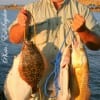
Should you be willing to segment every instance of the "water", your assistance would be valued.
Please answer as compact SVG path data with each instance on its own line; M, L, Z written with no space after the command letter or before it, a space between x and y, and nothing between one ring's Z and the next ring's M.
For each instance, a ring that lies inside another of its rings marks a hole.
M9 10L7 11L4 10L0 11L0 89L3 89L4 79L5 81L6 76L9 71L9 70L11 67L14 56L15 56L20 52L21 44L18 45L12 44L9 42L8 37L6 33L7 33L7 29L8 27L14 19L15 19L18 12L17 10ZM90 67L90 83L89 83L92 94L91 96L91 100L100 100L100 50L98 51L92 51L87 49L89 59ZM96 13L95 11L94 15L98 21L99 23L100 21L100 13ZM1 40L1 37L3 37L2 34L5 34L6 39ZM4 23L3 27L2 24L2 23ZM4 19L6 18L7 20Z
M21 44L17 45L13 44L10 43L8 39L8 33L7 35L8 31L8 27L14 19L15 19L18 12L17 10L8 10L10 11L4 10L0 10L0 89L4 88L3 87L3 84L5 79L8 72L11 67L13 58L17 53L18 55L19 50L20 52ZM2 24L3 22L3 26ZM4 38L5 37L7 38Z

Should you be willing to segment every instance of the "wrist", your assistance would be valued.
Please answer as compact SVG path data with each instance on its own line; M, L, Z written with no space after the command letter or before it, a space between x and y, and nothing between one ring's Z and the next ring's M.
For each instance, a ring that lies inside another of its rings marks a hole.
M88 31L88 29L85 24L82 26L78 29L77 28L77 32L83 32Z

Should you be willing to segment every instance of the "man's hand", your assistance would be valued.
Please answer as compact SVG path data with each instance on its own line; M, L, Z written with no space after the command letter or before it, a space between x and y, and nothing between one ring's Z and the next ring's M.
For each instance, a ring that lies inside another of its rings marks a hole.
M74 17L73 21L72 22L72 27L73 31L79 32L84 31L85 27L86 29L85 25L85 21L84 17L80 16L82 15L76 14Z
M31 15L27 10L23 9L19 12L19 13L17 17L18 23L19 24L22 26L26 26L29 25L30 21Z
M17 19L18 23L12 26L9 31L9 40L13 43L17 44L22 42L24 38L24 34L26 30L26 26L27 28L30 23L31 15L27 10L22 9L19 13L17 17Z
M86 44L87 47L91 50L100 50L100 36L96 35L97 34L93 32L88 29L85 25L85 21L84 17L83 17L79 15L75 15L75 16L72 22L72 27L73 31L76 31L79 35L84 44Z

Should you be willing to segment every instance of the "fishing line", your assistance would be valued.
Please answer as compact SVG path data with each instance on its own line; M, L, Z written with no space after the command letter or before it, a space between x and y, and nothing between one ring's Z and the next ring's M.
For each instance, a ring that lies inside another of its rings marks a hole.
M65 42L68 35L71 29L71 26L65 36L64 40L57 54L53 63L54 65L54 70L50 73L45 82L44 87L44 94L49 97L49 93L47 92L48 90L47 89L50 78L52 78L52 75L54 77L53 80L54 80L54 84L56 89L56 95L54 96L50 96L50 98L54 98L57 97L58 93L58 92L60 89L58 79L58 77L60 69L60 63L62 54L61 51Z
M36 44L36 24L34 19L32 15L33 23L33 30L34 34L33 32L34 36L34 44ZM29 27L30 26L26 25L24 31L24 41L29 39L27 39L27 34L29 34L28 31L29 33L28 29L29 31ZM42 97L40 88L38 89L40 100L42 100Z

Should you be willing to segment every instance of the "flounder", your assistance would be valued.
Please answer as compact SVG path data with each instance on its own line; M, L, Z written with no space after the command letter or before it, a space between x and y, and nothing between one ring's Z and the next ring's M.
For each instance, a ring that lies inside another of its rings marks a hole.
M22 57L19 67L19 72L22 79L25 80L32 88L34 93L35 92L37 91L37 86L39 82L42 77L44 72L44 68L45 64L42 56L40 52L36 46L36 45L32 43L34 42L25 41L24 42L22 49Z
M22 49L20 53L14 58L12 67L11 68L8 74L4 84L4 92L7 99L8 100L29 100L30 97L32 93L33 93L37 92L38 88L38 84L41 79L42 78L44 74L44 70L46 65L45 64L44 58L46 58L43 55L36 46L33 42L28 41L24 41Z

